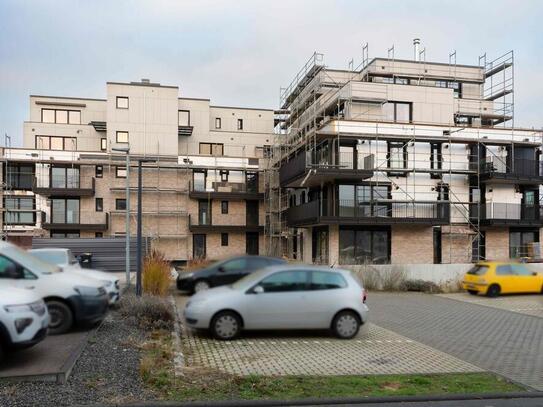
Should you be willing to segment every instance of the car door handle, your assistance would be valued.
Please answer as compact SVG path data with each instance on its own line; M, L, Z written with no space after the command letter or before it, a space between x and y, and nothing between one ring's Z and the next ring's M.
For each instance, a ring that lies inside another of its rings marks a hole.
M35 286L27 286L24 288L29 289L35 289Z

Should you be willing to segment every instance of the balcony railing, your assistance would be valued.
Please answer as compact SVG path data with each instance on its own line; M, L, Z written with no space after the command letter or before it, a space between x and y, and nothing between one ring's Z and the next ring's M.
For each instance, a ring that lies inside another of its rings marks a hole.
M509 161L505 158L492 156L480 160L479 165L479 170L482 175L489 177L504 178L508 177L525 178L536 178L543 177L543 163L538 160L524 159L513 159ZM474 163L471 167L476 170L478 168Z
M240 225L230 224L219 224L213 223L209 216L193 216L189 215L189 231L197 233L211 233L234 232L263 232L264 226L259 225L258 222L254 222L249 219L247 219L245 224Z
M46 196L56 195L57 196L93 196L95 189L95 177L89 177L84 178L74 177L69 177L57 179L48 177L47 179L35 178L32 190L34 193Z
M508 225L520 225L524 224L528 226L542 223L542 218L543 212L540 206L535 204L531 205L515 203L493 203L470 204L470 218L475 222L478 218L483 224Z
M334 203L328 200L316 200L301 205L289 208L286 214L288 224L292 226L308 224L327 223L366 224L395 223L443 224L448 222L450 217L450 206L449 202L396 201L388 200L368 202L358 202L354 200L340 200Z
M253 196L256 198L263 198L263 193L259 192L259 188L257 184L249 184L241 182L239 183L223 181L217 181L210 184L202 182L190 182L189 191L191 197L200 198L208 197L210 194L214 197L219 198L224 197L224 198L240 196L241 197Z
M78 212L74 212L52 213L41 212L41 216L42 228L48 230L52 229L73 230L94 230L99 231L108 229L109 220L109 216L107 212L93 212L82 211Z

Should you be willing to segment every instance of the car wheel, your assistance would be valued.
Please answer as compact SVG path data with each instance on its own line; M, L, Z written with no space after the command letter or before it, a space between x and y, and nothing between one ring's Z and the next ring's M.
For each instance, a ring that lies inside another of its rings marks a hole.
M59 301L47 301L47 305L50 316L49 333L55 335L66 333L73 325L73 314L70 308L65 304Z
M486 293L488 297L498 297L500 294L501 290L500 286L496 284L491 284L493 285L489 286Z
M467 290L468 293L472 295L477 295L478 293L478 291L474 290Z
M194 292L196 293L202 291L208 290L210 288L210 284L207 281L203 280L199 280L195 282L194 287Z
M241 319L236 313L228 311L224 311L226 312L221 312L214 317L211 323L211 330L213 335L216 339L223 340L231 340L236 338L239 334L241 330Z
M342 311L336 315L332 323L332 329L334 333L338 338L343 339L349 339L354 337L358 333L361 324L358 315L351 311Z

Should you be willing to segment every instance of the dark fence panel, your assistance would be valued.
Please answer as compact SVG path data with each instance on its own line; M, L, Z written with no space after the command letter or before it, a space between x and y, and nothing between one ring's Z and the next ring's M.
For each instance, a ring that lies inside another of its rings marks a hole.
M92 268L110 272L125 272L125 239L121 237L117 238L38 238L34 237L32 240L32 248L68 248L77 256L83 253L92 253ZM130 242L130 266L131 272L136 272L136 254L137 246L135 237L131 237ZM144 257L146 252L150 249L150 238L142 238L143 246L142 250Z

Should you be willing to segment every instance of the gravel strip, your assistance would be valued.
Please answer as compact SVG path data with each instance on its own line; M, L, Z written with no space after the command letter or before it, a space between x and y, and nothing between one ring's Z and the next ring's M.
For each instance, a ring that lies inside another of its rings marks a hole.
M65 406L100 403L109 404L134 402L154 399L153 394L144 389L139 373L140 352L133 344L143 343L144 333L126 319L121 317L117 310L112 310L99 329L91 337L80 358L77 362L67 383L63 385L52 383L0 383L0 406L8 406L13 407L26 406Z

